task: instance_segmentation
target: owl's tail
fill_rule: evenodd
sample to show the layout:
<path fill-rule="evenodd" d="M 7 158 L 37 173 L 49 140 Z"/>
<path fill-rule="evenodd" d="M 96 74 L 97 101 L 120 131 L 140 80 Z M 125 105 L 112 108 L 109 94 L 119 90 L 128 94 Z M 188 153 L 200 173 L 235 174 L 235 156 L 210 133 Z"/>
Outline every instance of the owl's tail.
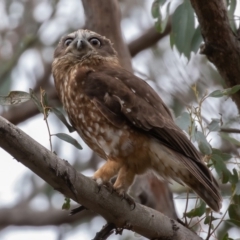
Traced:
<path fill-rule="evenodd" d="M 184 183 L 190 187 L 198 195 L 203 199 L 210 208 L 217 212 L 219 212 L 221 208 L 222 204 L 222 198 L 220 193 L 218 184 L 207 167 L 206 167 L 204 163 L 200 162 L 195 162 L 195 173 L 188 171 L 188 176 L 186 176 L 182 179 Z"/>

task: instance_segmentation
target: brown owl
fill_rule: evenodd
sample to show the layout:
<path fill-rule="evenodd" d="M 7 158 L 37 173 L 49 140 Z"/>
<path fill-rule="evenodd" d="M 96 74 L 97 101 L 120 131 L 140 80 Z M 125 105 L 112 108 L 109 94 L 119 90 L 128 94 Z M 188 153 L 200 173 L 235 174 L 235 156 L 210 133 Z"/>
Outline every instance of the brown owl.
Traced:
<path fill-rule="evenodd" d="M 81 29 L 66 36 L 62 37 L 55 51 L 52 67 L 56 88 L 60 99 L 69 116 L 70 121 L 81 137 L 93 151 L 97 152 L 107 162 L 95 172 L 93 179 L 100 185 L 108 183 L 112 177 L 118 176 L 113 188 L 122 196 L 133 182 L 136 174 L 141 174 L 147 171 L 152 171 L 158 176 L 168 181 L 172 179 L 181 184 L 185 184 L 191 188 L 215 211 L 220 211 L 222 201 L 217 182 L 203 162 L 200 154 L 182 131 L 175 124 L 169 110 L 157 93 L 144 81 L 122 67 L 119 63 L 118 56 L 109 39 L 94 32 Z"/>

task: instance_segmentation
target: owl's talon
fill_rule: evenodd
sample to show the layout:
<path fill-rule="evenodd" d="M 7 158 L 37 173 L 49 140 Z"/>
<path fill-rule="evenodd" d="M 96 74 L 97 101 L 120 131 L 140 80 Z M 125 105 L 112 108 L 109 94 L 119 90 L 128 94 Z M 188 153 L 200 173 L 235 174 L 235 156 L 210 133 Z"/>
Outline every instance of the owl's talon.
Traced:
<path fill-rule="evenodd" d="M 126 200 L 129 205 L 130 205 L 132 211 L 133 210 L 134 210 L 136 206 L 136 204 L 134 200 L 130 195 L 125 192 L 120 192 L 122 193 L 118 193 L 122 201 L 123 199 Z"/>
<path fill-rule="evenodd" d="M 112 194 L 114 190 L 113 187 L 113 185 L 109 182 L 103 182 L 102 178 L 96 178 L 98 179 L 92 178 L 97 184 L 98 188 L 97 194 L 98 193 L 100 192 L 102 186 L 103 186 Z"/>
<path fill-rule="evenodd" d="M 113 185 L 109 182 L 105 182 L 107 183 L 104 183 L 105 188 L 112 194 L 114 191 Z"/>

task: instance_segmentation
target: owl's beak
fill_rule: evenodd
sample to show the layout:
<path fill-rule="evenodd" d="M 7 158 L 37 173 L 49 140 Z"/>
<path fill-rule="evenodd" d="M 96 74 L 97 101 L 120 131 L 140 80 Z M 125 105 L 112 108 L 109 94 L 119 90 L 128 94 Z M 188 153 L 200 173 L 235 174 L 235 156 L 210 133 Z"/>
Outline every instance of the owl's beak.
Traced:
<path fill-rule="evenodd" d="M 82 48 L 83 42 L 82 40 L 78 39 L 77 42 L 77 48 L 78 50 Z"/>
<path fill-rule="evenodd" d="M 76 46 L 77 50 L 80 51 L 84 49 L 88 49 L 86 48 L 90 49 L 94 49 L 93 48 L 89 42 L 87 40 L 83 39 L 77 39 Z"/>

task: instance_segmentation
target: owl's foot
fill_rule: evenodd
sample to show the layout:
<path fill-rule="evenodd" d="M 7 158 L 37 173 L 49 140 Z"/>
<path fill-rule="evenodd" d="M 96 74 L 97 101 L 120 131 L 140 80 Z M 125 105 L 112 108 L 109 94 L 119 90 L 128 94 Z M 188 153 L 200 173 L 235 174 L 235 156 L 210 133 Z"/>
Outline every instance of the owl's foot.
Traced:
<path fill-rule="evenodd" d="M 109 182 L 108 181 L 106 182 L 103 181 L 102 178 L 98 178 L 96 179 L 93 177 L 91 178 L 97 183 L 98 187 L 98 192 L 100 191 L 102 186 L 103 186 L 111 193 L 113 193 L 114 189 L 113 190 L 113 185 Z"/>
<path fill-rule="evenodd" d="M 120 190 L 122 191 L 118 191 L 117 189 L 115 190 L 121 198 L 122 201 L 123 199 L 126 200 L 129 205 L 130 205 L 132 211 L 133 210 L 134 210 L 136 206 L 136 204 L 133 198 L 128 194 L 124 191 Z"/>

